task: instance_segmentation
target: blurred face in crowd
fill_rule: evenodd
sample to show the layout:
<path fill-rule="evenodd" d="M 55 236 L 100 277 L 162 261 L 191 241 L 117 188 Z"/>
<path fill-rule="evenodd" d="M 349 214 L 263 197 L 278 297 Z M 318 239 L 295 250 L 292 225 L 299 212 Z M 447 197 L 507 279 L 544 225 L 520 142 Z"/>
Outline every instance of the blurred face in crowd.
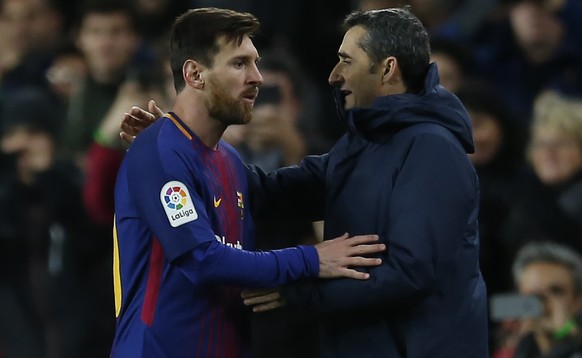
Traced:
<path fill-rule="evenodd" d="M 169 2 L 169 0 L 134 0 L 134 2 L 136 9 L 141 12 L 146 13 L 154 13 L 158 11 L 162 11 L 165 9 Z"/>
<path fill-rule="evenodd" d="M 431 54 L 431 62 L 436 62 L 438 69 L 440 81 L 441 85 L 451 92 L 455 93 L 459 88 L 461 86 L 463 77 L 461 68 L 459 66 L 451 57 L 444 53 L 435 52 Z"/>
<path fill-rule="evenodd" d="M 292 80 L 289 74 L 282 71 L 262 70 L 261 72 L 264 80 L 263 85 L 263 89 L 268 87 L 274 90 L 274 93 L 279 95 L 277 96 L 272 96 L 270 103 L 276 105 L 279 110 L 278 116 L 285 119 L 293 122 L 297 121 L 301 107 L 300 100 L 295 93 Z M 261 100 L 265 99 L 263 95 L 265 92 L 261 90 L 263 94 Z"/>
<path fill-rule="evenodd" d="M 402 7 L 408 4 L 408 1 L 404 0 L 359 0 L 357 2 L 359 10 L 365 11 L 381 9 L 396 7 Z"/>
<path fill-rule="evenodd" d="M 329 83 L 333 86 L 339 86 L 345 103 L 345 109 L 349 109 L 357 107 L 370 107 L 376 98 L 385 95 L 382 91 L 382 84 L 380 71 L 381 66 L 377 65 L 373 67 L 372 61 L 365 51 L 361 48 L 359 44 L 363 37 L 367 34 L 367 30 L 361 26 L 356 26 L 349 29 L 344 36 L 343 41 L 338 51 L 339 61 L 333 69 L 329 77 Z"/>
<path fill-rule="evenodd" d="M 524 268 L 518 283 L 518 289 L 521 294 L 538 296 L 542 299 L 543 305 L 543 311 L 541 319 L 531 321 L 535 328 L 539 328 L 548 333 L 553 333 L 557 327 L 560 327 L 577 312 L 582 308 L 582 297 L 576 293 L 573 278 L 568 268 L 559 264 L 547 262 L 536 262 L 528 265 Z"/>
<path fill-rule="evenodd" d="M 568 181 L 582 169 L 582 148 L 580 143 L 576 140 L 575 136 L 565 130 L 551 127 L 541 127 L 534 130 L 530 150 L 530 157 L 533 168 L 536 174 L 543 183 L 547 185 L 556 185 L 564 183 Z"/>
<path fill-rule="evenodd" d="M 20 180 L 28 184 L 34 181 L 36 173 L 42 172 L 46 170 L 53 164 L 55 148 L 53 137 L 44 131 L 21 125 L 12 127 L 4 133 L 0 139 L 0 149 L 3 153 L 16 156 L 16 167 Z"/>
<path fill-rule="evenodd" d="M 111 13 L 95 13 L 86 15 L 82 22 L 78 38 L 78 47 L 82 51 L 87 62 L 90 73 L 98 82 L 106 82 L 110 81 L 112 77 L 117 77 L 120 73 L 124 72 L 130 63 L 138 45 L 138 38 L 129 20 L 127 15 L 122 12 L 115 12 Z"/>
<path fill-rule="evenodd" d="M 518 43 L 532 61 L 537 62 L 543 62 L 549 57 L 558 46 L 561 40 L 563 32 L 563 28 L 558 19 L 540 3 L 533 1 L 520 1 L 511 8 L 510 15 L 510 19 L 512 28 Z"/>
<path fill-rule="evenodd" d="M 228 41 L 222 36 L 218 42 L 220 50 L 214 57 L 212 67 L 208 68 L 207 73 L 202 74 L 207 92 L 207 105 L 211 117 L 220 121 L 226 126 L 233 124 L 245 124 L 251 121 L 254 103 L 258 93 L 258 87 L 264 82 L 257 66 L 259 55 L 249 36 L 245 36 L 240 46 L 234 41 Z"/>
<path fill-rule="evenodd" d="M 475 147 L 475 153 L 470 155 L 470 158 L 475 166 L 484 165 L 492 161 L 495 157 L 501 146 L 503 138 L 502 128 L 497 120 L 489 114 L 470 110 L 468 110 L 472 122 L 473 136 Z"/>
<path fill-rule="evenodd" d="M 33 51 L 42 51 L 47 49 L 54 45 L 60 35 L 61 25 L 61 20 L 59 14 L 49 7 L 45 0 L 4 0 L 0 2 L 1 8 L 1 16 L 4 23 L 4 33 L 12 50 L 16 50 L 23 54 Z"/>
<path fill-rule="evenodd" d="M 416 15 L 427 28 L 437 26 L 446 20 L 454 10 L 458 0 L 408 0 L 406 3 L 410 5 Z"/>

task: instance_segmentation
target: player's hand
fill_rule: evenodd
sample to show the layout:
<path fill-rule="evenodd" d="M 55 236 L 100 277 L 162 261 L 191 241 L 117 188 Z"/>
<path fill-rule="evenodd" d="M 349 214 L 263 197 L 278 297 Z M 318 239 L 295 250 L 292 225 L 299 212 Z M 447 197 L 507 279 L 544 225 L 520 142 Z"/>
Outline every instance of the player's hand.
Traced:
<path fill-rule="evenodd" d="M 125 113 L 120 126 L 121 130 L 120 136 L 123 141 L 129 144 L 131 144 L 137 135 L 151 124 L 157 119 L 163 116 L 163 112 L 156 104 L 154 100 L 150 100 L 148 103 L 148 112 L 139 107 L 132 107 L 128 113 Z"/>
<path fill-rule="evenodd" d="M 361 256 L 381 252 L 386 250 L 386 245 L 378 243 L 379 237 L 376 235 L 363 235 L 351 237 L 346 233 L 340 237 L 322 242 L 315 246 L 319 256 L 320 267 L 319 278 L 326 278 L 344 277 L 358 279 L 368 279 L 370 275 L 368 273 L 356 271 L 353 267 L 376 266 L 380 265 L 382 261 L 378 258 L 368 258 Z"/>
<path fill-rule="evenodd" d="M 286 305 L 286 301 L 280 292 L 278 288 L 272 289 L 248 289 L 242 291 L 241 296 L 243 299 L 243 303 L 247 306 L 252 306 L 253 312 L 262 312 L 272 310 Z"/>

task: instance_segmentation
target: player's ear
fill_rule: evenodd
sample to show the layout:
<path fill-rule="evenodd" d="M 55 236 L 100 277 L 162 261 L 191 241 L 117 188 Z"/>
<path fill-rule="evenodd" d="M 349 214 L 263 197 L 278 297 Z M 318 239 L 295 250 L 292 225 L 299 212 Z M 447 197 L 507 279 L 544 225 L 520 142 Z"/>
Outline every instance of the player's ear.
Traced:
<path fill-rule="evenodd" d="M 184 62 L 182 70 L 184 80 L 187 85 L 196 89 L 204 89 L 204 80 L 202 76 L 202 71 L 203 73 L 204 68 L 201 64 L 194 60 L 189 59 Z"/>

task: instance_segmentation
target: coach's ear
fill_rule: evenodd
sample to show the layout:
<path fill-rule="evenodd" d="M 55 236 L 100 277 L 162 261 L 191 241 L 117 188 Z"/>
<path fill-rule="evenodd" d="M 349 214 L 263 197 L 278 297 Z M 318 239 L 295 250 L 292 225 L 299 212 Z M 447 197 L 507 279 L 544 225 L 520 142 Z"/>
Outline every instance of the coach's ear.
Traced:
<path fill-rule="evenodd" d="M 189 59 L 185 61 L 182 69 L 183 75 L 184 80 L 187 85 L 196 89 L 204 89 L 204 80 L 202 77 L 202 71 L 204 70 L 204 66 L 194 60 Z"/>
<path fill-rule="evenodd" d="M 398 61 L 394 56 L 390 56 L 386 58 L 381 62 L 382 74 L 382 83 L 394 84 L 399 80 L 401 76 Z"/>

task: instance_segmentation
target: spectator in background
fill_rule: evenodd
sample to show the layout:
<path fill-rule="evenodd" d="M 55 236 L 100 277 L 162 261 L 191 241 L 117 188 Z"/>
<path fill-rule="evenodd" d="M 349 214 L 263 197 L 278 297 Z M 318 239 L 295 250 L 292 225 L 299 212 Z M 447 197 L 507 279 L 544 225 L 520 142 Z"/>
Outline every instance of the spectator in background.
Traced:
<path fill-rule="evenodd" d="M 105 116 L 95 131 L 96 135 L 87 152 L 85 167 L 86 176 L 83 186 L 83 197 L 85 206 L 91 218 L 95 223 L 106 226 L 110 229 L 113 221 L 114 209 L 113 199 L 115 182 L 125 151 L 120 145 L 119 136 L 119 114 L 124 113 L 126 109 L 145 102 L 147 98 L 160 98 L 162 104 L 168 103 L 175 95 L 175 91 L 172 86 L 170 94 L 169 89 L 164 86 L 164 69 L 152 65 L 149 71 L 149 78 L 126 80 L 119 89 L 115 100 Z M 171 72 L 165 75 L 171 78 Z"/>
<path fill-rule="evenodd" d="M 88 2 L 84 8 L 78 24 L 77 45 L 85 61 L 88 73 L 78 90 L 71 92 L 67 122 L 61 133 L 62 139 L 61 147 L 72 156 L 83 171 L 86 179 L 83 188 L 83 202 L 93 222 L 102 226 L 104 235 L 103 242 L 109 242 L 105 239 L 111 231 L 113 219 L 113 189 L 116 175 L 124 153 L 118 135 L 118 115 L 133 105 L 145 105 L 147 98 L 154 97 L 166 99 L 157 88 L 163 87 L 163 77 L 160 65 L 147 57 L 140 58 L 140 39 L 136 31 L 136 16 L 133 8 L 122 2 L 111 0 Z M 49 74 L 70 71 L 71 67 L 64 68 L 55 63 Z M 102 259 L 105 268 L 110 260 L 110 246 Z M 65 62 L 71 58 L 59 58 Z M 73 72 L 74 77 L 81 74 Z"/>
<path fill-rule="evenodd" d="M 540 96 L 536 101 L 530 139 L 527 150 L 530 168 L 520 179 L 518 196 L 514 199 L 504 228 L 504 242 L 510 254 L 515 254 L 520 247 L 530 241 L 543 240 L 557 241 L 582 253 L 582 101 L 575 99 L 569 99 L 552 92 L 547 92 Z"/>
<path fill-rule="evenodd" d="M 45 73 L 52 59 L 55 50 L 60 44 L 63 34 L 63 25 L 60 12 L 52 0 L 2 0 L 0 4 L 0 56 L 0 91 L 9 92 L 25 86 L 46 86 Z"/>
<path fill-rule="evenodd" d="M 528 127 L 534 100 L 538 94 L 547 89 L 557 90 L 570 95 L 582 94 L 582 22 L 582 3 L 578 0 L 512 0 L 507 18 L 486 31 L 485 39 L 481 38 L 477 41 L 484 44 L 476 46 L 476 58 L 483 75 L 498 85 L 499 91 L 506 99 L 511 107 L 521 117 L 523 129 Z"/>
<path fill-rule="evenodd" d="M 130 2 L 136 10 L 137 20 L 137 31 L 142 38 L 154 47 L 159 47 L 165 49 L 165 46 L 170 28 L 175 19 L 190 7 L 187 1 L 163 0 L 131 0 Z"/>
<path fill-rule="evenodd" d="M 517 122 L 506 104 L 495 88 L 483 81 L 469 80 L 458 89 L 457 95 L 467 109 L 471 118 L 475 148 L 475 152 L 469 156 L 479 176 L 480 192 L 480 207 L 479 218 L 481 267 L 488 290 L 488 294 L 509 290 L 512 286 L 512 282 L 507 276 L 511 266 L 512 259 L 508 254 L 502 240 L 502 231 L 504 220 L 508 214 L 517 185 L 516 179 L 523 166 L 524 139 L 517 126 Z"/>
<path fill-rule="evenodd" d="M 456 93 L 463 84 L 465 78 L 471 74 L 470 67 L 472 64 L 472 56 L 469 48 L 465 47 L 462 43 L 457 41 L 444 39 L 431 39 L 431 62 L 435 62 L 438 66 L 440 81 L 441 85 L 451 92 Z"/>
<path fill-rule="evenodd" d="M 31 87 L 36 87 L 48 91 L 48 83 L 45 76 L 46 71 L 52 60 L 54 49 L 58 44 L 63 31 L 60 19 L 60 13 L 51 0 L 1 0 L 0 5 L 0 110 L 5 97 L 9 96 L 12 92 Z M 0 152 L 0 171 L 6 171 L 11 169 L 9 159 Z M 60 106 L 55 95 L 55 106 Z M 2 118 L 0 118 L 0 129 L 2 126 Z"/>
<path fill-rule="evenodd" d="M 88 69 L 85 59 L 80 51 L 74 45 L 65 45 L 56 52 L 53 60 L 47 72 L 46 76 L 53 92 L 61 99 L 62 103 L 68 105 L 71 98 L 79 92 L 87 74 Z"/>
<path fill-rule="evenodd" d="M 139 77 L 145 70 L 138 66 L 133 66 L 140 41 L 135 29 L 135 18 L 133 9 L 122 2 L 113 0 L 90 1 L 84 9 L 79 19 L 76 42 L 86 61 L 88 69 L 88 75 L 81 88 L 71 99 L 65 128 L 62 134 L 62 146 L 73 154 L 76 160 L 84 167 L 83 160 L 85 153 L 93 141 L 94 135 L 99 136 L 97 129 L 108 113 L 115 101 L 119 101 L 120 88 L 129 75 L 130 69 L 135 69 L 135 77 Z M 133 97 L 140 97 L 140 93 L 133 93 Z"/>
<path fill-rule="evenodd" d="M 364 11 L 375 10 L 394 7 L 402 7 L 409 4 L 410 1 L 404 0 L 355 0 L 354 3 L 354 7 L 360 10 Z"/>
<path fill-rule="evenodd" d="M 513 358 L 572 358 L 582 356 L 582 332 L 580 328 L 582 303 L 582 257 L 567 247 L 547 242 L 526 244 L 519 252 L 513 266 L 513 276 L 519 293 L 526 295 L 534 295 L 540 298 L 543 304 L 542 317 L 525 320 L 521 322 L 524 335 L 519 342 L 514 353 Z"/>
<path fill-rule="evenodd" d="M 95 168 L 103 170 L 102 176 L 112 182 L 124 151 L 116 136 L 112 137 L 108 136 L 107 128 L 112 127 L 111 120 L 112 113 L 120 114 L 118 107 L 145 103 L 147 94 L 139 84 L 137 79 L 154 72 L 151 68 L 142 67 L 136 58 L 140 41 L 135 29 L 135 17 L 133 9 L 121 1 L 111 0 L 91 1 L 83 5 L 76 29 L 76 44 L 86 61 L 88 73 L 80 88 L 70 99 L 67 118 L 61 133 L 60 146 L 81 170 L 85 179 L 82 189 L 83 193 L 80 209 L 87 212 L 91 222 L 92 234 L 94 238 L 90 260 L 91 264 L 90 270 L 84 279 L 94 285 L 91 300 L 95 306 L 96 317 L 93 326 L 103 331 L 107 337 L 106 346 L 110 347 L 114 325 L 110 314 L 114 311 L 113 302 L 113 287 L 111 271 L 113 251 L 110 239 L 113 225 L 113 215 L 109 212 L 102 212 L 103 208 L 111 210 L 112 202 L 112 190 L 95 185 Z M 101 162 L 93 163 L 95 155 L 104 157 Z M 103 338 L 104 333 L 95 336 Z M 101 351 L 101 356 L 108 354 Z M 101 165 L 104 161 L 108 166 Z"/>
<path fill-rule="evenodd" d="M 51 62 L 54 51 L 60 42 L 63 31 L 60 11 L 52 0 L 1 0 L 0 5 L 0 109 L 4 97 L 12 92 L 29 87 L 36 87 L 47 89 L 48 85 L 45 74 Z M 8 170 L 5 156 L 0 153 L 0 170 Z M 0 128 L 2 120 L 0 117 Z"/>
<path fill-rule="evenodd" d="M 421 20 L 427 29 L 431 38 L 445 38 L 466 41 L 471 38 L 480 25 L 495 7 L 497 4 L 497 0 L 409 0 L 412 10 Z"/>
<path fill-rule="evenodd" d="M 106 355 L 114 326 L 112 321 L 103 324 L 98 320 L 111 311 L 110 298 L 103 302 L 98 293 L 101 282 L 94 280 L 93 269 L 94 239 L 93 232 L 83 210 L 80 193 L 80 174 L 73 164 L 57 157 L 55 136 L 60 115 L 54 104 L 52 97 L 39 90 L 28 89 L 15 92 L 7 97 L 1 114 L 3 125 L 0 150 L 14 159 L 12 171 L 5 171 L 0 179 L 0 248 L 2 268 L 0 272 L 0 345 L 6 357 L 37 357 L 56 358 L 99 357 Z"/>

